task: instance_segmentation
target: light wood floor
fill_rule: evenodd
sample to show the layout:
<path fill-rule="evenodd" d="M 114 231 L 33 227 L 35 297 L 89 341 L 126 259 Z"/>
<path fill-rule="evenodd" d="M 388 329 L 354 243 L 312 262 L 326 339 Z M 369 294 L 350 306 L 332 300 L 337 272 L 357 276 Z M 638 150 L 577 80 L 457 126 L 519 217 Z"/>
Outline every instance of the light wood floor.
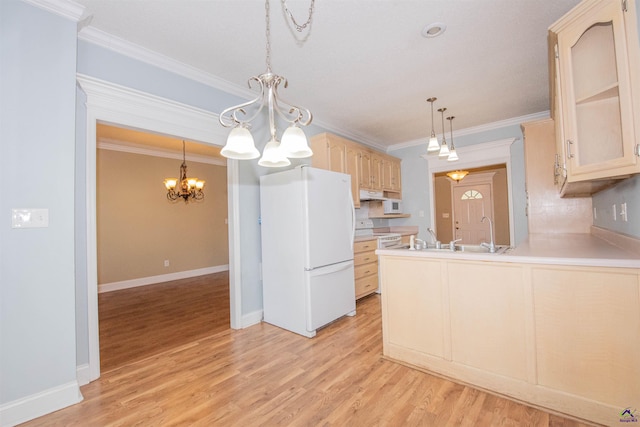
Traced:
<path fill-rule="evenodd" d="M 230 328 L 229 288 L 228 271 L 158 284 L 99 294 L 99 321 L 101 368 L 101 374 L 108 371 L 225 330 Z"/>
<path fill-rule="evenodd" d="M 241 330 L 228 329 L 107 372 L 98 380 L 81 388 L 85 399 L 81 403 L 25 424 L 31 426 L 355 426 L 584 426 L 582 424 L 427 374 L 382 358 L 380 296 L 373 295 L 358 302 L 356 317 L 345 317 L 320 330 L 315 338 L 309 339 L 264 323 Z"/>

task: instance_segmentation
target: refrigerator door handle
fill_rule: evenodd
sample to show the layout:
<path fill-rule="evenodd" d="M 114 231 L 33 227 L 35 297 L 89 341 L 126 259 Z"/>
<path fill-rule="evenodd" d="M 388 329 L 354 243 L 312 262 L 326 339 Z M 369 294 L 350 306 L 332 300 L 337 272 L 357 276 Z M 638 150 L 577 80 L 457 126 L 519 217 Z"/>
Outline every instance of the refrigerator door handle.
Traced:
<path fill-rule="evenodd" d="M 344 261 L 320 267 L 310 268 L 304 268 L 305 272 L 310 273 L 311 276 L 317 276 L 329 274 L 348 269 L 353 267 L 353 260 L 347 260 L 349 261 Z"/>

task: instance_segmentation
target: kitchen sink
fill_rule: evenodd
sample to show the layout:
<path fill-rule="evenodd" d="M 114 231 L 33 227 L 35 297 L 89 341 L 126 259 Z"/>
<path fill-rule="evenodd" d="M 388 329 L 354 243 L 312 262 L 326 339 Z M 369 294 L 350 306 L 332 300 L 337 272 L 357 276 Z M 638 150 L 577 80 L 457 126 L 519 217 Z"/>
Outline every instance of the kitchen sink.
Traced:
<path fill-rule="evenodd" d="M 425 249 L 418 249 L 418 251 L 436 252 L 443 253 L 489 253 L 489 249 L 485 247 L 480 245 L 464 244 L 460 245 L 456 245 L 456 250 L 457 251 L 453 252 L 449 249 L 448 244 L 445 247 L 441 248 L 430 247 Z M 495 254 L 500 254 L 506 252 L 509 246 L 503 245 L 497 245 Z"/>

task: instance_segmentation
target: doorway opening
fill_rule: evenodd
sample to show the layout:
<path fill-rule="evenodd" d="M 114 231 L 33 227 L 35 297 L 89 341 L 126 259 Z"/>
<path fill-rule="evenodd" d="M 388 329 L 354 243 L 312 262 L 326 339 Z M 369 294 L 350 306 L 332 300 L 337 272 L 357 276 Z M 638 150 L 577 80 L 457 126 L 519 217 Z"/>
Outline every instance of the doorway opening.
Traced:
<path fill-rule="evenodd" d="M 96 206 L 97 218 L 98 306 L 101 372 L 105 372 L 230 328 L 228 271 L 229 265 L 227 218 L 227 181 L 226 160 L 219 153 L 221 148 L 191 141 L 185 141 L 189 177 L 205 180 L 204 199 L 186 202 L 181 198 L 175 201 L 167 200 L 164 179 L 177 176 L 182 154 L 182 139 L 103 124 L 97 124 L 97 149 Z"/>
<path fill-rule="evenodd" d="M 462 244 L 478 244 L 491 241 L 489 221 L 482 221 L 483 216 L 491 219 L 494 224 L 494 240 L 497 245 L 511 245 L 509 218 L 509 200 L 506 164 L 500 164 L 468 169 L 469 174 L 460 181 L 454 181 L 446 175 L 447 171 L 439 172 L 434 175 L 435 209 L 436 227 L 438 237 L 444 242 L 461 239 Z"/>
<path fill-rule="evenodd" d="M 99 325 L 98 316 L 96 185 L 97 125 L 103 123 L 134 129 L 143 129 L 153 133 L 183 138 L 188 140 L 221 147 L 226 139 L 226 131 L 211 124 L 217 123 L 217 114 L 163 98 L 144 93 L 95 78 L 78 74 L 77 81 L 86 98 L 86 116 L 84 134 L 84 166 L 85 170 L 86 240 L 81 242 L 81 246 L 86 246 L 86 325 L 88 344 L 88 364 L 77 371 L 79 384 L 85 384 L 100 377 Z M 242 324 L 240 237 L 238 229 L 239 223 L 239 180 L 238 161 L 227 161 L 229 261 L 229 300 L 230 324 L 232 328 L 240 328 Z M 80 320 L 85 318 L 80 311 Z"/>
<path fill-rule="evenodd" d="M 496 217 L 491 219 L 496 223 L 500 221 L 503 237 L 500 239 L 510 245 L 515 243 L 515 227 L 513 201 L 514 197 L 512 181 L 511 146 L 517 138 L 509 138 L 457 148 L 460 160 L 455 162 L 455 170 L 462 169 L 479 173 L 484 173 L 497 167 L 504 168 L 504 179 L 506 179 L 506 190 L 503 195 L 506 200 L 501 206 L 508 205 L 507 209 L 501 208 L 493 212 Z M 440 204 L 443 209 L 438 216 L 436 209 L 436 198 L 441 194 L 453 201 L 453 186 L 446 181 L 436 178 L 444 176 L 448 172 L 453 170 L 452 163 L 435 156 L 426 154 L 422 156 L 428 162 L 427 187 L 429 191 L 431 216 L 430 225 L 434 227 L 439 240 L 443 242 L 452 241 L 455 234 L 455 224 L 453 218 L 453 205 Z M 468 175 L 459 182 L 463 185 L 471 182 Z M 436 187 L 437 182 L 446 184 L 443 190 Z M 448 219 L 442 215 L 447 213 L 444 209 L 448 209 Z M 508 226 L 508 233 L 504 228 Z M 443 219 L 449 221 L 443 223 Z M 493 192 L 492 197 L 497 194 Z M 439 226 L 437 220 L 441 221 Z"/>

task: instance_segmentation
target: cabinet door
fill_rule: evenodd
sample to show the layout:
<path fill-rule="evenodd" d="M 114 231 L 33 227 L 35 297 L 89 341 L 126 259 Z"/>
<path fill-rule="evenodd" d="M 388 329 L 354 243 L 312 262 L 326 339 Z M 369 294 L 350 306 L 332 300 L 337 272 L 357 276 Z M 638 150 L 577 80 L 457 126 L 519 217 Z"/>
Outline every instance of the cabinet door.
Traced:
<path fill-rule="evenodd" d="M 444 357 L 444 331 L 445 327 L 441 273 L 441 261 L 430 261 L 423 258 L 401 258 L 383 257 L 382 279 L 383 324 L 383 337 L 385 345 L 385 354 L 388 355 L 389 345 L 397 346 L 418 352 L 440 357 Z"/>
<path fill-rule="evenodd" d="M 360 155 L 360 150 L 356 146 L 352 145 L 347 145 L 346 150 L 346 171 L 351 177 L 351 189 L 353 198 L 354 206 L 359 209 L 360 205 L 359 192 L 360 186 L 360 167 L 359 169 L 360 161 L 359 157 Z"/>
<path fill-rule="evenodd" d="M 371 188 L 374 190 L 382 190 L 382 174 L 383 176 L 382 169 L 383 161 L 382 156 L 372 151 L 371 156 Z"/>
<path fill-rule="evenodd" d="M 358 159 L 360 167 L 359 169 L 360 175 L 360 187 L 364 189 L 373 189 L 371 183 L 371 152 L 366 150 L 360 150 L 360 154 Z"/>
<path fill-rule="evenodd" d="M 312 166 L 318 168 L 342 173 L 346 173 L 346 150 L 347 142 L 341 138 L 334 135 L 324 133 L 311 138 L 310 144 L 314 154 L 311 159 Z"/>
<path fill-rule="evenodd" d="M 346 173 L 346 145 L 344 141 L 340 139 L 336 138 L 328 138 L 328 148 L 329 170 L 342 173 Z"/>
<path fill-rule="evenodd" d="M 537 360 L 537 377 L 539 385 L 623 408 L 631 401 L 637 402 L 640 395 L 640 363 L 640 337 L 640 317 L 637 304 L 640 299 L 640 284 L 637 270 L 625 269 L 583 268 L 535 266 L 532 270 Z"/>
<path fill-rule="evenodd" d="M 609 177 L 640 171 L 635 149 L 635 143 L 630 73 L 623 11 L 619 1 L 607 0 L 598 3 L 558 33 L 560 80 L 562 91 L 565 154 L 568 168 L 568 181 L 576 181 Z"/>

